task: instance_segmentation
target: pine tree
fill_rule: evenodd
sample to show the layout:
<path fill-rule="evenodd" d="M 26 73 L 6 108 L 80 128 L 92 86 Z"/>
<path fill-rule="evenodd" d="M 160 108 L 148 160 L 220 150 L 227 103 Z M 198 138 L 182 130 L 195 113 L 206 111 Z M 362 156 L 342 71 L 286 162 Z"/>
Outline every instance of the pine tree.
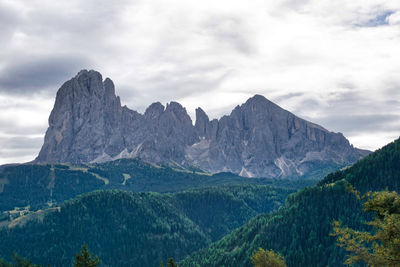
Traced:
<path fill-rule="evenodd" d="M 84 244 L 79 254 L 75 254 L 75 258 L 74 267 L 95 267 L 99 265 L 100 264 L 100 260 L 99 257 L 95 257 L 94 255 L 90 255 L 90 252 L 89 252 L 87 247 L 86 244 Z"/>
<path fill-rule="evenodd" d="M 178 265 L 174 262 L 173 258 L 169 258 L 167 262 L 167 266 L 170 267 L 178 267 Z"/>

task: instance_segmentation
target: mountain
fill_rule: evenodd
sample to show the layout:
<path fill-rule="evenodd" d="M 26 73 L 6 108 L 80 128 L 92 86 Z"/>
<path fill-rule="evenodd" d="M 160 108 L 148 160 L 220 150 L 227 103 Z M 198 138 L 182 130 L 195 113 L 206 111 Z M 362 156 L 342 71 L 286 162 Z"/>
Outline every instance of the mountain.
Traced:
<path fill-rule="evenodd" d="M 371 215 L 363 212 L 361 204 L 348 190 L 349 183 L 362 192 L 386 189 L 400 191 L 400 138 L 394 142 L 371 154 L 350 167 L 328 175 L 317 186 L 309 187 L 289 196 L 284 205 L 274 212 L 268 213 L 280 206 L 283 200 L 291 190 L 267 186 L 245 185 L 223 186 L 163 194 L 155 193 L 132 193 L 114 190 L 102 190 L 84 194 L 64 203 L 60 207 L 32 212 L 8 222 L 0 221 L 0 257 L 8 258 L 11 252 L 15 252 L 36 262 L 53 266 L 70 266 L 74 254 L 83 243 L 87 243 L 91 251 L 100 256 L 106 266 L 158 266 L 160 261 L 172 256 L 178 260 L 191 253 L 193 254 L 179 262 L 179 266 L 251 266 L 250 256 L 257 247 L 278 251 L 285 256 L 288 266 L 343 266 L 346 251 L 336 246 L 334 237 L 330 236 L 332 220 L 339 220 L 354 229 L 367 230 L 363 222 L 370 219 Z M 128 178 L 112 170 L 117 169 L 126 174 L 129 169 L 141 168 L 147 164 L 136 160 L 123 159 L 102 164 L 92 169 L 81 169 L 78 173 L 96 173 L 102 177 L 107 172 L 116 174 L 109 176 L 109 185 L 114 179 L 126 184 L 135 177 Z M 50 165 L 54 168 L 65 169 L 72 172 L 70 165 Z M 147 170 L 147 175 L 154 172 L 154 177 L 162 174 L 156 172 L 160 166 Z M 27 170 L 23 170 L 14 176 L 26 179 Z M 39 178 L 44 173 L 32 168 Z M 209 243 L 234 230 L 215 243 Z M 243 226 L 233 230 L 254 216 L 256 216 Z M 67 179 L 82 182 L 87 178 Z M 22 165 L 31 168 L 41 165 Z M 39 179 L 33 181 L 38 184 L 43 183 Z M 248 181 L 258 180 L 241 178 Z M 21 212 L 26 212 L 20 209 L 14 209 Z"/>
<path fill-rule="evenodd" d="M 351 167 L 329 175 L 316 186 L 304 189 L 288 197 L 284 207 L 271 214 L 258 216 L 245 225 L 237 229 L 212 245 L 193 254 L 178 264 L 183 267 L 202 266 L 240 266 L 251 267 L 250 256 L 254 251 L 260 247 L 280 252 L 286 259 L 287 266 L 344 266 L 346 251 L 336 245 L 335 238 L 329 235 L 332 230 L 332 221 L 341 220 L 343 224 L 358 230 L 370 230 L 363 222 L 371 220 L 372 214 L 363 213 L 362 205 L 348 189 L 349 183 L 361 192 L 387 190 L 400 192 L 400 138 L 362 159 Z"/>
<path fill-rule="evenodd" d="M 87 165 L 53 164 L 25 164 L 6 166 L 0 173 L 0 212 L 30 206 L 31 211 L 57 204 L 81 194 L 100 189 L 117 189 L 136 192 L 172 192 L 194 188 L 225 185 L 240 185 L 249 184 L 267 185 L 287 188 L 291 191 L 315 184 L 317 180 L 302 179 L 296 180 L 257 178 L 249 179 L 230 173 L 211 174 L 198 171 L 175 167 L 151 164 L 135 159 L 122 159 L 114 161 Z"/>
<path fill-rule="evenodd" d="M 210 121 L 206 113 L 200 107 L 196 111 L 196 121 L 194 125 L 185 108 L 175 101 L 164 106 L 159 102 L 151 104 L 143 114 L 121 106 L 120 99 L 116 96 L 113 82 L 108 78 L 103 81 L 101 74 L 95 71 L 82 70 L 73 78 L 63 84 L 57 93 L 55 104 L 49 118 L 49 127 L 46 133 L 44 143 L 35 162 L 42 163 L 71 163 L 75 164 L 101 162 L 122 158 L 137 158 L 154 163 L 172 163 L 187 166 L 193 166 L 209 172 L 231 172 L 248 177 L 297 177 L 324 167 L 341 166 L 349 165 L 369 153 L 368 152 L 354 148 L 342 134 L 330 132 L 322 127 L 304 120 L 281 108 L 264 97 L 256 94 L 242 105 L 235 108 L 230 115 Z"/>
<path fill-rule="evenodd" d="M 91 251 L 100 257 L 104 266 L 159 266 L 160 261 L 172 257 L 178 260 L 192 252 L 204 247 L 242 225 L 257 214 L 271 211 L 279 207 L 289 191 L 268 186 L 238 186 L 205 188 L 169 194 L 147 193 L 133 193 L 115 190 L 105 190 L 88 193 L 77 197 L 56 208 L 49 210 L 35 212 L 16 219 L 7 226 L 0 229 L 0 257 L 8 258 L 13 251 L 42 265 L 58 266 L 71 266 L 74 255 L 85 242 Z"/>

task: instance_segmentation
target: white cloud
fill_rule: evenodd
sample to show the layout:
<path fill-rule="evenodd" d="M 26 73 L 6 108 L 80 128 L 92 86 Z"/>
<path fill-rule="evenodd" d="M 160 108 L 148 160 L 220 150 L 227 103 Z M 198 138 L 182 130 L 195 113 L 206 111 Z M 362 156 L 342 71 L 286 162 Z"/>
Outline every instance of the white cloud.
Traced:
<path fill-rule="evenodd" d="M 82 68 L 92 68 L 113 79 L 122 102 L 131 108 L 143 111 L 147 105 L 156 101 L 167 102 L 173 100 L 181 102 L 193 116 L 195 107 L 200 106 L 213 118 L 229 113 L 231 109 L 256 93 L 261 94 L 294 113 L 319 123 L 326 128 L 343 132 L 354 145 L 372 149 L 377 148 L 397 136 L 400 122 L 395 120 L 384 131 L 378 131 L 386 122 L 374 120 L 376 130 L 359 125 L 359 131 L 348 128 L 355 121 L 338 118 L 379 115 L 397 118 L 400 114 L 400 104 L 394 100 L 400 96 L 400 14 L 400 2 L 396 0 L 332 0 L 232 1 L 157 0 L 141 1 L 67 1 L 33 0 L 28 2 L 20 0 L 3 0 L 0 5 L 0 77 L 1 125 L 16 125 L 14 134 L 0 126 L 0 136 L 20 136 L 25 126 L 35 133 L 45 127 L 56 91 L 64 81 Z M 50 70 L 35 71 L 36 66 L 48 66 Z M 31 83 L 30 71 L 39 77 Z M 45 105 L 28 105 L 27 101 L 31 100 Z M 19 92 L 17 97 L 11 93 L 11 87 Z M 0 156 L 0 164 L 10 161 Z M 58 70 L 51 66 L 64 63 Z M 27 78 L 15 77 L 22 73 Z M 26 152 L 32 154 L 32 149 Z"/>

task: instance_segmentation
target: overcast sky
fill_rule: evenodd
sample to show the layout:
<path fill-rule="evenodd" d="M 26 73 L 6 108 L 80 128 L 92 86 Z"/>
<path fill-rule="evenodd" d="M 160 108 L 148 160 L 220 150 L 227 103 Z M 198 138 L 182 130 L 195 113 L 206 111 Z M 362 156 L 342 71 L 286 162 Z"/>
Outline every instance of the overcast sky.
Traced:
<path fill-rule="evenodd" d="M 200 105 L 212 119 L 229 113 L 233 107 L 244 102 L 255 93 L 260 94 L 295 114 L 336 132 L 341 132 L 357 147 L 374 150 L 397 138 L 400 133 L 400 0 L 345 0 L 229 1 L 201 0 L 161 1 L 145 0 L 141 1 L 77 0 L 60 1 L 48 0 L 0 0 L 0 164 L 33 160 L 42 144 L 57 89 L 82 69 L 95 69 L 114 81 L 117 93 L 128 107 L 141 112 L 151 103 L 157 101 L 164 103 L 174 100 L 184 105 L 194 120 L 194 109 Z"/>

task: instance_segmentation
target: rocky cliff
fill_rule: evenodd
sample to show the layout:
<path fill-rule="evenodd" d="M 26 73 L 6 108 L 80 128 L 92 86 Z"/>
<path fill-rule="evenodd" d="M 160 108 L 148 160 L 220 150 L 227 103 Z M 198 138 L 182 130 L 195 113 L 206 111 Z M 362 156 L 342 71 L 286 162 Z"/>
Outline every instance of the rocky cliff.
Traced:
<path fill-rule="evenodd" d="M 248 177 L 262 176 L 267 177 L 291 177 L 303 175 L 323 165 L 349 165 L 368 153 L 354 148 L 342 134 L 330 132 L 322 127 L 302 119 L 283 109 L 260 95 L 256 95 L 234 109 L 229 116 L 224 116 L 218 120 L 210 120 L 205 112 L 200 107 L 196 111 L 196 121 L 195 126 L 186 111 L 179 103 L 171 102 L 164 107 L 160 102 L 151 104 L 143 115 L 120 105 L 120 98 L 116 96 L 113 82 L 108 78 L 103 81 L 101 74 L 95 71 L 82 70 L 78 75 L 62 85 L 57 94 L 55 104 L 50 116 L 44 144 L 36 160 L 38 162 L 63 162 L 78 163 L 101 162 L 121 158 L 138 157 L 146 161 L 157 163 L 173 163 L 195 166 L 210 172 L 230 171 Z"/>

